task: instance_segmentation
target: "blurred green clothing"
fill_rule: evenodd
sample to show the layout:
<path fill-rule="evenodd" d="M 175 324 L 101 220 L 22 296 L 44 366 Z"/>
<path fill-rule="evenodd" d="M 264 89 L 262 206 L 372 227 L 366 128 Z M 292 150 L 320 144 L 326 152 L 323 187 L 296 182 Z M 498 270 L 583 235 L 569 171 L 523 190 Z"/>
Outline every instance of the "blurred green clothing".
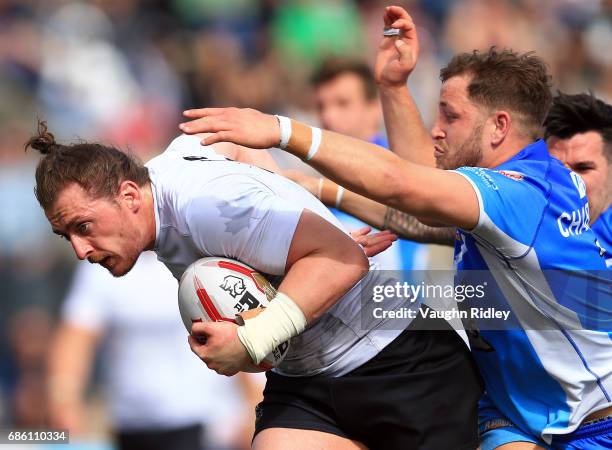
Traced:
<path fill-rule="evenodd" d="M 289 2 L 279 7 L 278 11 L 271 24 L 270 34 L 273 46 L 286 66 L 298 71 L 304 70 L 308 71 L 315 67 L 325 58 L 330 55 L 357 56 L 363 53 L 364 45 L 362 24 L 358 11 L 353 3 L 343 0 L 304 0 Z"/>

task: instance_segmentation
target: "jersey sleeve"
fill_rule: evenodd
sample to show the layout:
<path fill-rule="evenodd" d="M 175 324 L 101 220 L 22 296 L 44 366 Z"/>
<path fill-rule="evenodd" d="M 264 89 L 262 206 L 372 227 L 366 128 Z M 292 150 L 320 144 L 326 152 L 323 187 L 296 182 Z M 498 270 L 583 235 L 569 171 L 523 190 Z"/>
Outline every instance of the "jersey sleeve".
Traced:
<path fill-rule="evenodd" d="M 533 244 L 547 204 L 545 192 L 540 188 L 529 182 L 526 176 L 518 172 L 512 171 L 501 171 L 472 167 L 463 167 L 454 171 L 466 178 L 476 192 L 479 204 L 479 218 L 478 223 L 474 229 L 464 231 L 471 234 L 482 243 L 487 244 L 493 247 L 504 256 L 510 258 L 522 256 Z"/>
<path fill-rule="evenodd" d="M 287 257 L 294 233 L 302 213 L 303 208 L 281 198 L 260 182 L 247 176 L 233 176 L 230 183 L 218 180 L 207 184 L 207 194 L 192 199 L 186 210 L 187 226 L 191 233 L 193 241 L 200 251 L 211 256 L 221 256 L 238 260 L 262 272 L 273 275 L 284 275 Z"/>
<path fill-rule="evenodd" d="M 109 312 L 108 307 L 108 301 L 106 294 L 108 287 L 107 281 L 110 276 L 106 277 L 105 269 L 98 266 L 83 262 L 81 262 L 77 267 L 67 296 L 62 306 L 62 319 L 73 325 L 95 332 L 101 331 L 106 327 Z"/>

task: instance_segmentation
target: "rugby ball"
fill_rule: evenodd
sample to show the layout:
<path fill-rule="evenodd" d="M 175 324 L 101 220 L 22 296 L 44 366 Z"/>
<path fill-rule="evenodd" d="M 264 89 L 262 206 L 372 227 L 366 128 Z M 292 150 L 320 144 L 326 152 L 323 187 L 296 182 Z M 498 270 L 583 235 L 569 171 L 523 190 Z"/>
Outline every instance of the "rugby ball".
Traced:
<path fill-rule="evenodd" d="M 189 266 L 183 274 L 179 283 L 178 301 L 180 314 L 185 326 L 190 333 L 193 322 L 227 321 L 241 325 L 242 315 L 248 317 L 256 314 L 266 307 L 276 294 L 275 288 L 269 283 L 267 279 L 252 268 L 238 261 L 230 259 L 217 257 L 210 257 L 200 259 Z M 278 365 L 284 358 L 289 348 L 288 340 L 276 348 L 256 367 L 261 370 L 267 370 Z"/>

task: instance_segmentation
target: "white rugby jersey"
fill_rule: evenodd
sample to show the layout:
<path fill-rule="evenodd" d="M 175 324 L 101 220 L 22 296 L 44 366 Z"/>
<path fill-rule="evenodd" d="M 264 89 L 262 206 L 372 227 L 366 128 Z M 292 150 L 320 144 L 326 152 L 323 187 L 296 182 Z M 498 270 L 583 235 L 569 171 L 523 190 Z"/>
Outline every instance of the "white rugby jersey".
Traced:
<path fill-rule="evenodd" d="M 276 276 L 283 276 L 290 245 L 302 211 L 307 208 L 341 229 L 341 225 L 325 206 L 302 187 L 279 175 L 262 169 L 230 160 L 214 152 L 212 147 L 202 147 L 198 137 L 183 135 L 174 140 L 165 152 L 146 164 L 150 175 L 155 206 L 156 238 L 154 251 L 178 280 L 190 264 L 203 257 L 216 256 L 236 259 L 263 273 Z M 361 313 L 361 289 L 368 283 L 384 284 L 385 279 L 378 273 L 371 269 L 367 276 L 302 333 L 291 340 L 290 351 L 276 371 L 282 375 L 309 376 L 320 374 L 328 376 L 341 376 L 367 362 L 401 333 L 402 329 L 383 329 L 387 319 L 377 319 L 371 314 L 363 320 Z M 419 307 L 416 301 L 411 307 Z"/>

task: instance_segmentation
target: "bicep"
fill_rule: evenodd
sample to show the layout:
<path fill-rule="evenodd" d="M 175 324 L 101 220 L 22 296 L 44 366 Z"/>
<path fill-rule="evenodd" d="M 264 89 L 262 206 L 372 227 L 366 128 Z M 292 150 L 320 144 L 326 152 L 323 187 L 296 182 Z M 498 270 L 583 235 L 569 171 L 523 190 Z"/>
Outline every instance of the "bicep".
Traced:
<path fill-rule="evenodd" d="M 304 209 L 297 227 L 287 256 L 286 275 L 278 289 L 293 299 L 300 308 L 309 322 L 317 318 L 360 280 L 368 270 L 369 263 L 359 245 L 343 232 L 316 214 Z"/>
<path fill-rule="evenodd" d="M 347 252 L 349 257 L 355 254 L 359 255 L 364 253 L 355 241 L 345 233 L 329 222 L 310 210 L 305 209 L 302 213 L 291 242 L 287 256 L 285 271 L 287 272 L 296 261 L 307 256 L 320 255 L 324 255 L 332 253 L 342 253 Z"/>

